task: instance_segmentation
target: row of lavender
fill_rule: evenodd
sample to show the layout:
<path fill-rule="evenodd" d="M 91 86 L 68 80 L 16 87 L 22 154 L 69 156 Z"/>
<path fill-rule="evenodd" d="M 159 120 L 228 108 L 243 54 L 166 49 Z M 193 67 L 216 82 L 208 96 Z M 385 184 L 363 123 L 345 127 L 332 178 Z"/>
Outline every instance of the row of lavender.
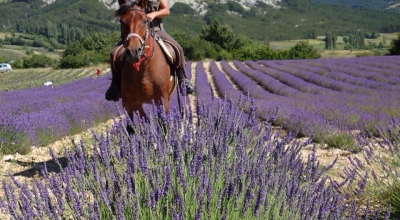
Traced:
<path fill-rule="evenodd" d="M 0 92 L 0 145 L 4 154 L 8 151 L 11 153 L 18 149 L 23 151 L 29 149 L 31 145 L 40 146 L 45 145 L 68 135 L 74 134 L 84 129 L 90 128 L 99 122 L 103 122 L 115 115 L 115 105 L 104 100 L 104 93 L 109 83 L 108 77 L 93 78 L 89 77 L 66 84 L 52 88 L 43 86 L 38 88 L 7 92 L 3 91 Z"/>
<path fill-rule="evenodd" d="M 376 127 L 382 126 L 394 119 L 400 120 L 400 72 L 396 66 L 400 61 L 400 57 L 386 57 L 382 58 L 376 58 L 375 62 L 370 58 L 330 59 L 315 61 L 311 60 L 291 61 L 248 61 L 244 62 L 234 61 L 232 65 L 225 61 L 221 61 L 221 68 L 214 61 L 209 65 L 219 92 L 235 100 L 239 99 L 240 94 L 247 93 L 256 100 L 259 114 L 264 115 L 269 113 L 273 109 L 278 109 L 278 123 L 283 124 L 288 128 L 297 130 L 305 135 L 318 134 L 325 135 L 333 132 L 357 130 L 377 132 Z M 362 73 L 369 64 L 371 68 L 379 69 L 373 65 L 387 68 L 378 71 Z M 357 64 L 349 65 L 360 61 L 362 65 Z M 382 64 L 383 62 L 395 64 L 394 65 Z"/>

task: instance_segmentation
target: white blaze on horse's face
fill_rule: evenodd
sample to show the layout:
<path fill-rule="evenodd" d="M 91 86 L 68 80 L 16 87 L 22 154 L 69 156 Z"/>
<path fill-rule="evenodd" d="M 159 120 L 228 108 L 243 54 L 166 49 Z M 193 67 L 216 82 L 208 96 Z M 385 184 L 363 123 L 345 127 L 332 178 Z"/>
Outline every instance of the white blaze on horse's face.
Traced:
<path fill-rule="evenodd" d="M 134 6 L 126 11 L 121 17 L 120 21 L 121 25 L 122 40 L 126 49 L 125 54 L 133 63 L 138 62 L 141 57 L 143 56 L 144 52 L 145 45 L 147 41 L 148 35 L 148 21 L 145 12 L 141 9 L 137 8 Z"/>

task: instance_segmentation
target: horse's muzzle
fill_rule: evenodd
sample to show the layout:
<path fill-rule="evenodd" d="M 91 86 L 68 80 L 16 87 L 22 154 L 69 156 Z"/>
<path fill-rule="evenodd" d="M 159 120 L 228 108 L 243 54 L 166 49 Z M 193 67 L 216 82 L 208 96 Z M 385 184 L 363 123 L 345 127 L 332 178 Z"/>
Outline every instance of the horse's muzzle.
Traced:
<path fill-rule="evenodd" d="M 143 51 L 140 47 L 138 48 L 137 48 L 133 50 L 129 48 L 126 48 L 126 52 L 125 50 L 126 55 L 129 59 L 130 61 L 134 63 L 139 61 L 142 55 L 143 55 Z"/>

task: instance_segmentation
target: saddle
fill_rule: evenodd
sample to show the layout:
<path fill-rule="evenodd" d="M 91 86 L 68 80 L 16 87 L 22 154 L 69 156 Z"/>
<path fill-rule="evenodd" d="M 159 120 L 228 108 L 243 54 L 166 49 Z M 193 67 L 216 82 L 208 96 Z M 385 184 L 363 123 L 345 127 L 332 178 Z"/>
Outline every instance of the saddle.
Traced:
<path fill-rule="evenodd" d="M 167 40 L 163 39 L 157 35 L 155 37 L 156 42 L 158 43 L 167 59 L 170 63 L 171 65 L 174 69 L 178 68 L 181 64 L 180 63 L 180 58 L 181 54 L 180 54 L 179 50 L 176 45 L 175 45 L 171 42 Z"/>

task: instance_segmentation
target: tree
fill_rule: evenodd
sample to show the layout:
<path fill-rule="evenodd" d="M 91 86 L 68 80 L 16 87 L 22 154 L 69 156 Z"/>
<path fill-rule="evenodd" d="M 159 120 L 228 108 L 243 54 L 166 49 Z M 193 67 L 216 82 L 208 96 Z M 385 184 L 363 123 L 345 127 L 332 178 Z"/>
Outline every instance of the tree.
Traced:
<path fill-rule="evenodd" d="M 205 40 L 198 37 L 194 37 L 189 43 L 188 46 L 185 50 L 185 56 L 186 56 L 191 60 L 202 60 L 206 58 L 215 58 L 217 55 L 217 51 L 216 53 L 215 46 L 210 42 Z"/>
<path fill-rule="evenodd" d="M 62 55 L 63 58 L 69 56 L 76 56 L 84 49 L 82 45 L 79 43 L 75 42 L 68 45 L 68 46 L 64 51 Z"/>
<path fill-rule="evenodd" d="M 335 49 L 336 49 L 336 45 L 337 37 L 335 33 L 333 33 L 332 36 L 332 48 Z"/>
<path fill-rule="evenodd" d="M 172 33 L 171 34 L 171 35 L 173 38 L 174 39 L 180 44 L 183 49 L 187 48 L 190 42 L 190 38 L 188 34 L 186 32 L 182 31 L 176 31 Z"/>
<path fill-rule="evenodd" d="M 289 59 L 316 59 L 321 57 L 321 55 L 318 51 L 317 49 L 316 49 L 306 41 L 299 41 L 294 47 L 290 48 L 288 52 L 289 54 Z"/>
<path fill-rule="evenodd" d="M 213 24 L 202 28 L 200 38 L 210 42 L 215 45 L 217 49 L 220 48 L 230 51 L 231 49 L 232 43 L 234 39 L 234 32 L 230 30 L 228 26 L 222 26 L 218 20 L 219 19 L 215 19 Z"/>
<path fill-rule="evenodd" d="M 397 39 L 393 39 L 391 42 L 391 48 L 389 49 L 390 55 L 400 55 L 400 33 L 398 33 L 398 37 Z"/>
<path fill-rule="evenodd" d="M 332 37 L 330 33 L 326 33 L 326 36 L 324 40 L 325 42 L 325 49 L 332 49 Z"/>

